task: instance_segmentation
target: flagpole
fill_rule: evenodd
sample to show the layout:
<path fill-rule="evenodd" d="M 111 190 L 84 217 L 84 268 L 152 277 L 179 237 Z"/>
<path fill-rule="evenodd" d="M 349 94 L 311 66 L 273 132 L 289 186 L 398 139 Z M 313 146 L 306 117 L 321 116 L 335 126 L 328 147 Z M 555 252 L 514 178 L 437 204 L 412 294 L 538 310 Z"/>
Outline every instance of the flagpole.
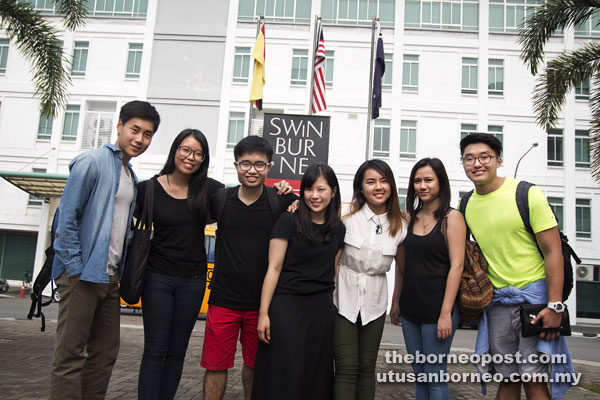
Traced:
<path fill-rule="evenodd" d="M 308 114 L 312 116 L 312 106 L 314 87 L 315 62 L 316 55 L 318 42 L 319 38 L 317 36 L 319 32 L 318 27 L 319 22 L 322 17 L 315 15 L 315 25 L 313 42 L 313 46 L 312 59 L 310 60 L 311 70 L 311 81 L 309 97 L 308 108 Z"/>
<path fill-rule="evenodd" d="M 249 137 L 251 134 L 252 125 L 253 117 L 252 119 L 253 109 L 253 104 L 254 103 L 250 102 L 249 110 L 248 135 Z M 261 23 L 261 22 L 264 18 L 264 16 L 260 15 L 257 24 L 255 38 L 258 37 L 260 31 Z M 254 66 L 255 68 L 256 61 L 255 59 L 254 62 Z"/>
<path fill-rule="evenodd" d="M 376 23 L 379 19 L 373 16 L 372 25 L 371 52 L 370 59 L 369 85 L 368 102 L 367 128 L 366 141 L 365 160 L 368 160 L 370 157 L 370 147 L 371 125 L 372 114 L 373 88 L 373 77 L 375 40 L 376 30 Z"/>

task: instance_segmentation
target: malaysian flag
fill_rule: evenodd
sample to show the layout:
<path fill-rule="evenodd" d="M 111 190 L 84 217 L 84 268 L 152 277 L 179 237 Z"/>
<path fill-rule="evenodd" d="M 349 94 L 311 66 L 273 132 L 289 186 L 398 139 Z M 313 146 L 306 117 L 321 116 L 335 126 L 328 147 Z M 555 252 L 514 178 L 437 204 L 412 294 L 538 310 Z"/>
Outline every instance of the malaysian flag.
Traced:
<path fill-rule="evenodd" d="M 312 112 L 315 113 L 326 110 L 325 87 L 325 62 L 326 58 L 323 34 L 321 24 L 318 23 L 317 31 L 318 42 L 314 62 L 314 78 L 312 100 Z"/>

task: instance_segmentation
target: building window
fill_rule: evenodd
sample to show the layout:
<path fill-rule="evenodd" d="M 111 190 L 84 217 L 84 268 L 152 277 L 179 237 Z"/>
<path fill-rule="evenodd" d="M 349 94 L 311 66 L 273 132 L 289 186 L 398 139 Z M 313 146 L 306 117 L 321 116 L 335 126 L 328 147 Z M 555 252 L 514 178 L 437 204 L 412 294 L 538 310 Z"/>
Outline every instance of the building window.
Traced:
<path fill-rule="evenodd" d="M 148 4 L 148 0 L 87 0 L 85 6 L 89 16 L 100 17 L 113 17 L 136 18 L 146 18 Z M 31 5 L 33 9 L 43 14 L 50 15 L 57 15 L 55 4 L 55 0 L 18 0 L 18 3 L 27 3 Z"/>
<path fill-rule="evenodd" d="M 418 65 L 419 55 L 404 55 L 403 58 L 402 91 L 418 92 Z"/>
<path fill-rule="evenodd" d="M 244 120 L 245 114 L 242 112 L 230 112 L 229 121 L 229 126 L 227 144 L 227 148 L 234 148 L 237 143 L 244 137 Z"/>
<path fill-rule="evenodd" d="M 504 32 L 517 33 L 520 26 L 525 24 L 527 18 L 535 12 L 536 8 L 544 4 L 544 0 L 489 0 L 489 32 Z"/>
<path fill-rule="evenodd" d="M 55 0 L 18 0 L 17 3 L 24 3 L 29 4 L 32 8 L 40 13 L 40 14 L 53 15 L 56 13 L 55 6 Z"/>
<path fill-rule="evenodd" d="M 477 94 L 478 65 L 478 58 L 470 58 L 462 57 L 462 93 L 467 94 Z"/>
<path fill-rule="evenodd" d="M 551 129 L 548 131 L 547 144 L 547 162 L 548 166 L 563 166 L 563 129 Z"/>
<path fill-rule="evenodd" d="M 576 99 L 584 100 L 588 100 L 589 99 L 590 91 L 590 82 L 589 78 L 584 78 L 586 79 L 582 79 L 579 83 L 575 85 L 575 89 Z"/>
<path fill-rule="evenodd" d="M 289 22 L 310 23 L 311 0 L 239 0 L 238 21 L 256 21 L 260 16 L 264 16 L 265 20 L 270 21 Z"/>
<path fill-rule="evenodd" d="M 249 77 L 250 63 L 251 49 L 248 47 L 236 47 L 235 50 L 234 69 L 233 78 L 233 82 L 242 83 L 247 83 Z"/>
<path fill-rule="evenodd" d="M 504 87 L 504 64 L 503 60 L 499 59 L 489 59 L 488 70 L 488 94 L 502 96 Z"/>
<path fill-rule="evenodd" d="M 65 112 L 63 127 L 62 136 L 62 141 L 76 141 L 77 137 L 78 128 L 80 112 L 80 105 L 67 105 Z"/>
<path fill-rule="evenodd" d="M 74 76 L 85 76 L 88 54 L 89 46 L 89 42 L 75 42 L 73 55 L 73 59 L 71 75 Z"/>
<path fill-rule="evenodd" d="M 392 82 L 393 74 L 392 72 L 393 68 L 393 54 L 387 53 L 384 56 L 385 67 L 385 71 L 383 76 L 382 79 L 382 89 L 384 89 L 391 90 L 392 86 Z"/>
<path fill-rule="evenodd" d="M 559 229 L 562 230 L 563 228 L 563 198 L 557 197 L 548 197 L 548 202 L 556 217 Z"/>
<path fill-rule="evenodd" d="M 46 115 L 40 114 L 37 137 L 38 140 L 50 140 L 52 131 L 53 117 L 52 112 L 50 115 Z"/>
<path fill-rule="evenodd" d="M 375 121 L 373 137 L 373 157 L 389 157 L 390 128 L 390 121 L 383 119 L 377 119 Z"/>
<path fill-rule="evenodd" d="M 308 50 L 300 49 L 293 49 L 292 69 L 291 74 L 291 85 L 306 85 L 307 81 Z"/>
<path fill-rule="evenodd" d="M 6 73 L 7 63 L 9 48 L 9 40 L 7 39 L 0 39 L 0 74 L 4 74 Z"/>
<path fill-rule="evenodd" d="M 401 123 L 400 151 L 400 158 L 416 158 L 416 131 L 417 121 L 408 121 L 402 120 Z"/>
<path fill-rule="evenodd" d="M 143 49 L 143 44 L 130 43 L 129 45 L 128 54 L 126 74 L 125 77 L 128 79 L 139 79 L 140 75 L 142 57 Z"/>
<path fill-rule="evenodd" d="M 43 203 L 43 199 L 34 195 L 30 194 L 28 200 L 28 206 L 40 207 Z M 37 173 L 45 173 L 47 169 L 41 168 L 34 168 L 33 167 L 32 172 Z"/>
<path fill-rule="evenodd" d="M 400 209 L 402 211 L 406 211 L 406 203 L 407 189 L 405 188 L 398 188 L 398 197 Z"/>
<path fill-rule="evenodd" d="M 395 0 L 323 0 L 321 13 L 323 23 L 328 24 L 355 25 L 372 25 L 372 17 L 379 17 L 381 26 L 390 27 L 394 27 L 395 5 Z"/>
<path fill-rule="evenodd" d="M 479 0 L 441 0 L 437 1 L 419 0 L 406 0 L 405 5 L 405 28 L 434 29 L 474 31 L 478 31 Z"/>
<path fill-rule="evenodd" d="M 328 87 L 332 87 L 333 85 L 334 63 L 334 51 L 326 51 L 325 72 L 325 86 Z"/>
<path fill-rule="evenodd" d="M 88 13 L 96 17 L 118 17 L 141 18 L 146 18 L 148 5 L 148 0 L 87 0 L 87 5 Z"/>
<path fill-rule="evenodd" d="M 590 141 L 589 136 L 589 130 L 575 130 L 575 166 L 579 168 L 590 168 L 590 156 L 589 145 Z"/>
<path fill-rule="evenodd" d="M 591 16 L 591 17 L 581 23 L 575 27 L 575 37 L 590 37 L 588 36 L 596 37 L 600 36 L 600 14 L 597 9 Z"/>
<path fill-rule="evenodd" d="M 591 199 L 576 199 L 576 238 L 591 238 Z"/>
<path fill-rule="evenodd" d="M 488 133 L 491 134 L 497 138 L 501 143 L 504 147 L 503 138 L 503 126 L 497 125 L 488 125 Z"/>
<path fill-rule="evenodd" d="M 470 134 L 478 132 L 477 131 L 477 125 L 475 124 L 462 123 L 461 126 L 461 140 Z"/>

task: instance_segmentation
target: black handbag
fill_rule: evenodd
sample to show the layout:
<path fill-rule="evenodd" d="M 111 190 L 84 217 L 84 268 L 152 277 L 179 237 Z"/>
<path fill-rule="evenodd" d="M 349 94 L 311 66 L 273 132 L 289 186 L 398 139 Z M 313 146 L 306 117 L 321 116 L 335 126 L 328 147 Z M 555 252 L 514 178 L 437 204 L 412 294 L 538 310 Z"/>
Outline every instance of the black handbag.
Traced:
<path fill-rule="evenodd" d="M 146 192 L 142 211 L 134 226 L 133 235 L 127 248 L 127 252 L 120 283 L 120 296 L 127 304 L 135 304 L 139 301 L 143 289 L 151 243 L 152 229 L 152 223 L 154 182 L 151 178 L 146 185 Z"/>
<path fill-rule="evenodd" d="M 531 321 L 548 305 L 544 304 L 522 304 L 520 307 L 520 319 L 522 327 L 522 336 L 525 337 L 538 336 L 543 332 L 550 332 L 548 333 L 560 332 L 560 336 L 571 336 L 570 317 L 569 319 L 568 308 L 561 314 L 561 323 L 560 327 L 554 328 L 543 328 L 541 321 L 535 324 L 531 324 Z"/>

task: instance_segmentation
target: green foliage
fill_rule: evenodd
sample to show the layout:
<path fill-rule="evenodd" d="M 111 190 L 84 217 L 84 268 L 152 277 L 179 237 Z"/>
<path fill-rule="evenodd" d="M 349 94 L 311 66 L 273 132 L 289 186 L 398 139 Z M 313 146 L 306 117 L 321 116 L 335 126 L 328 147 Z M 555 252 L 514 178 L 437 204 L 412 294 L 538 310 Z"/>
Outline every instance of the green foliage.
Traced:
<path fill-rule="evenodd" d="M 596 181 L 600 183 L 600 42 L 591 42 L 577 49 L 565 51 L 548 62 L 539 75 L 538 70 L 543 62 L 544 56 L 544 47 L 554 32 L 586 22 L 600 6 L 600 0 L 548 0 L 545 6 L 539 8 L 528 19 L 520 30 L 518 42 L 522 47 L 521 57 L 532 73 L 538 76 L 533 96 L 533 107 L 537 123 L 546 130 L 554 128 L 567 95 L 577 84 L 589 79 L 591 83 L 590 107 L 592 116 L 590 131 L 590 144 L 591 172 Z"/>
<path fill-rule="evenodd" d="M 68 67 L 70 63 L 62 56 L 62 45 L 53 26 L 26 2 L 18 2 L 14 0 L 0 0 L 0 26 L 25 57 L 31 61 L 31 69 L 36 95 L 40 97 L 41 108 L 44 115 L 56 114 L 58 110 L 65 105 L 68 97 L 68 86 L 71 82 Z M 63 21 L 67 29 L 75 29 L 83 24 L 86 15 L 85 0 L 62 0 L 57 5 L 57 11 L 64 16 Z"/>

